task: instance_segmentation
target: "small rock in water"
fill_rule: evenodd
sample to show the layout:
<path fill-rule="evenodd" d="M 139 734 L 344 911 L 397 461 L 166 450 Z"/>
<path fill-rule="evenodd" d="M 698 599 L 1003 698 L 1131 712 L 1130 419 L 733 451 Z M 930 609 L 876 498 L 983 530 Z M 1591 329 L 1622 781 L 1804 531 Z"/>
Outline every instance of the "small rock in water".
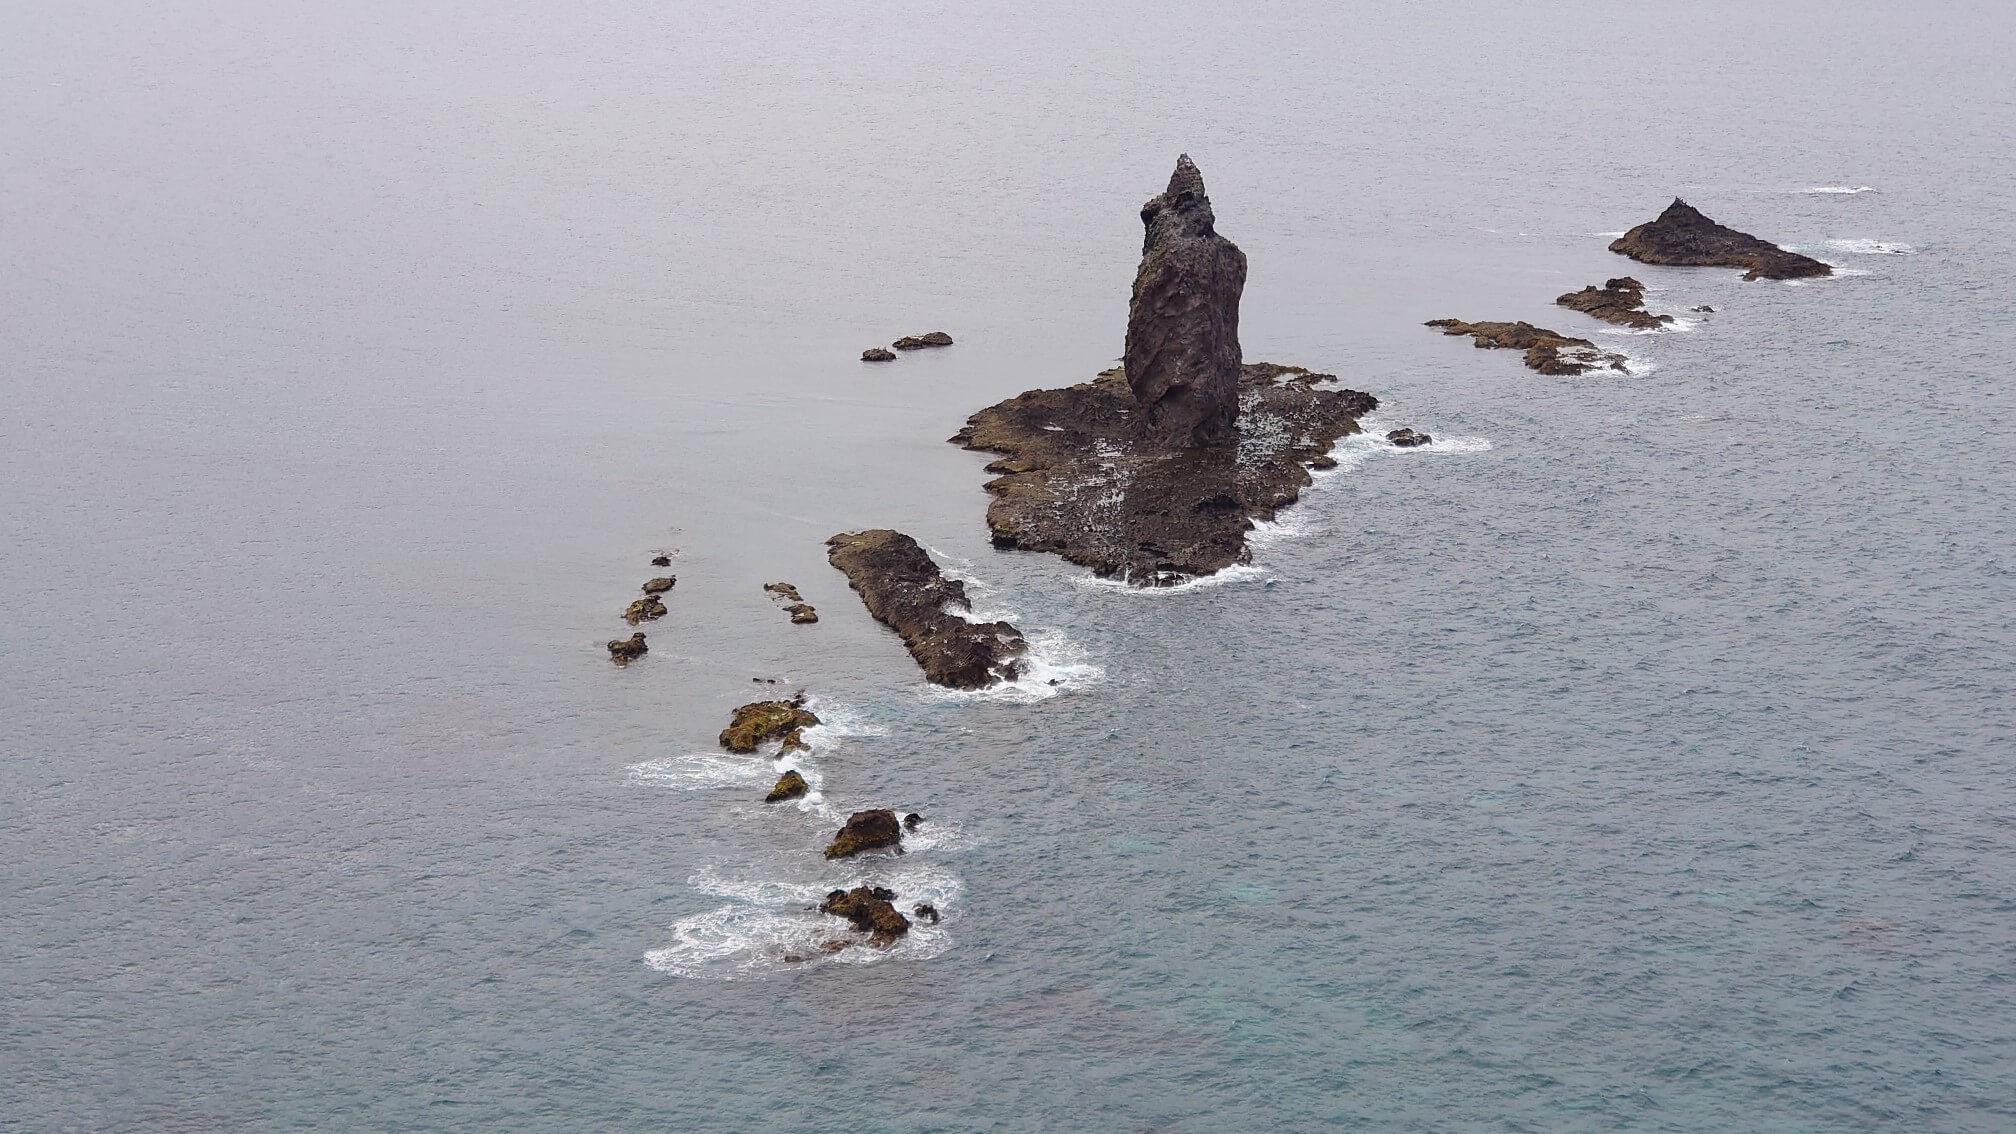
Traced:
<path fill-rule="evenodd" d="M 651 595 L 660 594 L 670 591 L 676 584 L 676 577 L 664 576 L 666 577 L 656 577 L 646 581 L 642 586 L 643 593 Z"/>
<path fill-rule="evenodd" d="M 730 725 L 721 732 L 718 739 L 721 746 L 731 752 L 748 753 L 756 751 L 760 744 L 773 739 L 783 740 L 786 749 L 806 747 L 799 735 L 799 729 L 820 724 L 819 717 L 803 707 L 803 695 L 790 701 L 769 701 L 746 704 L 734 710 Z"/>
<path fill-rule="evenodd" d="M 837 858 L 850 857 L 864 850 L 894 845 L 900 849 L 902 830 L 892 809 L 872 809 L 853 813 L 824 851 L 825 858 Z"/>
<path fill-rule="evenodd" d="M 766 803 L 780 802 L 805 795 L 809 789 L 808 783 L 797 770 L 787 770 L 777 781 L 765 798 Z"/>
<path fill-rule="evenodd" d="M 1328 470 L 1338 467 L 1339 462 L 1332 456 L 1325 454 L 1315 458 L 1310 462 L 1308 467 L 1315 470 Z"/>
<path fill-rule="evenodd" d="M 811 624 L 819 621 L 816 609 L 808 604 L 796 603 L 784 608 L 790 616 L 790 621 L 794 624 Z"/>
<path fill-rule="evenodd" d="M 903 824 L 906 829 L 913 832 L 917 830 L 924 822 L 924 818 L 920 814 L 912 812 L 906 815 L 903 820 Z"/>
<path fill-rule="evenodd" d="M 1694 312 L 1699 313 L 1715 313 L 1715 308 L 1710 305 L 1700 305 L 1690 309 Z"/>
<path fill-rule="evenodd" d="M 1653 315 L 1644 309 L 1643 284 L 1631 276 L 1608 279 L 1601 290 L 1590 284 L 1578 292 L 1564 294 L 1556 298 L 1555 303 L 1612 323 L 1641 330 L 1655 330 L 1674 322 L 1671 315 Z"/>
<path fill-rule="evenodd" d="M 864 351 L 860 357 L 861 361 L 868 362 L 883 362 L 895 360 L 897 356 L 890 350 L 880 347 L 875 347 Z"/>
<path fill-rule="evenodd" d="M 655 595 L 648 595 L 630 603 L 626 609 L 623 616 L 626 622 L 633 626 L 642 621 L 652 621 L 662 617 L 668 612 L 661 600 Z"/>
<path fill-rule="evenodd" d="M 650 565 L 656 567 L 665 567 L 670 565 L 671 561 L 670 557 L 665 555 L 659 555 L 651 558 Z"/>
<path fill-rule="evenodd" d="M 1404 448 L 1424 446 L 1432 442 L 1432 436 L 1417 432 L 1410 428 L 1400 428 L 1388 432 L 1386 439 L 1394 446 Z"/>
<path fill-rule="evenodd" d="M 913 908 L 913 914 L 920 920 L 927 921 L 935 925 L 941 921 L 941 916 L 934 906 L 928 903 L 917 903 Z"/>
<path fill-rule="evenodd" d="M 624 665 L 648 652 L 645 635 L 639 632 L 634 634 L 628 639 L 611 640 L 606 644 L 612 661 L 619 665 Z"/>
<path fill-rule="evenodd" d="M 775 595 L 783 597 L 795 602 L 802 601 L 802 596 L 794 585 L 787 582 L 765 583 L 762 589 Z"/>
<path fill-rule="evenodd" d="M 953 345 L 953 341 L 949 334 L 941 331 L 933 331 L 920 336 L 906 336 L 895 341 L 892 345 L 896 350 L 905 351 Z"/>
<path fill-rule="evenodd" d="M 870 932 L 872 943 L 886 946 L 908 932 L 911 923 L 890 903 L 896 895 L 886 889 L 863 886 L 849 891 L 837 890 L 830 892 L 821 907 L 821 911 L 845 918 L 861 930 Z"/>
<path fill-rule="evenodd" d="M 1429 320 L 1424 325 L 1440 329 L 1446 335 L 1471 335 L 1474 347 L 1522 350 L 1526 367 L 1546 375 L 1575 376 L 1605 369 L 1628 374 L 1625 356 L 1598 350 L 1590 340 L 1568 336 L 1524 322 L 1467 322 L 1452 318 Z"/>

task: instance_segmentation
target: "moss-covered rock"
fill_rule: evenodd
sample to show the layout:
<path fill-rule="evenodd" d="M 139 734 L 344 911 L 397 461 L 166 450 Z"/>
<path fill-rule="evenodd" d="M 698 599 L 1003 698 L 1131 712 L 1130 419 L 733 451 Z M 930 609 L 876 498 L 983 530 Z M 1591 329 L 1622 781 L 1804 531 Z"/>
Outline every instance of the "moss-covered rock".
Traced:
<path fill-rule="evenodd" d="M 793 742 L 800 748 L 806 747 L 797 730 L 819 724 L 819 717 L 803 707 L 803 695 L 788 701 L 765 701 L 748 704 L 735 709 L 730 725 L 719 734 L 719 745 L 732 752 L 745 753 L 754 752 L 764 742 L 775 739 Z"/>
<path fill-rule="evenodd" d="M 797 770 L 787 770 L 780 777 L 765 798 L 765 803 L 774 803 L 804 796 L 809 790 L 809 784 Z"/>
<path fill-rule="evenodd" d="M 648 595 L 629 603 L 623 615 L 626 622 L 634 626 L 640 622 L 657 620 L 668 612 L 662 601 L 655 595 Z"/>
<path fill-rule="evenodd" d="M 884 846 L 901 846 L 902 830 L 893 809 L 873 809 L 853 813 L 823 852 L 827 858 L 850 857 L 862 851 Z"/>
<path fill-rule="evenodd" d="M 634 634 L 628 639 L 609 640 L 607 647 L 612 661 L 619 665 L 623 665 L 647 653 L 646 636 L 640 632 Z"/>
<path fill-rule="evenodd" d="M 871 933 L 871 943 L 887 946 L 908 932 L 911 923 L 892 905 L 893 893 L 883 889 L 862 886 L 849 890 L 835 890 L 829 893 L 821 906 L 822 911 L 845 918 L 858 929 Z"/>

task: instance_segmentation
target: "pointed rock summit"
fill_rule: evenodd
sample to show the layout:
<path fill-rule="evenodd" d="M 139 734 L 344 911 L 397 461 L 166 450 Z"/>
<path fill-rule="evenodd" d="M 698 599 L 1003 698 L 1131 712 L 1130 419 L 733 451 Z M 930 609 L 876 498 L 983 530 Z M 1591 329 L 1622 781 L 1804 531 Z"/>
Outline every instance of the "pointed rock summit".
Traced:
<path fill-rule="evenodd" d="M 1194 448 L 1229 445 L 1235 443 L 1242 355 L 1238 339 L 1239 305 L 1247 270 L 1246 257 L 1238 247 L 1214 231 L 1215 218 L 1199 170 L 1187 155 L 1180 155 L 1165 192 L 1145 203 L 1141 213 L 1145 231 L 1143 256 L 1133 288 L 1123 363 L 1128 384 L 1142 411 L 1142 440 L 1164 448 Z"/>
<path fill-rule="evenodd" d="M 1718 224 L 1677 196 L 1658 218 L 1632 228 L 1609 246 L 1610 250 L 1641 262 L 1664 265 L 1737 267 L 1747 269 L 1744 279 L 1789 279 L 1831 275 L 1833 269 L 1824 262 L 1792 252 L 1747 233 Z"/>

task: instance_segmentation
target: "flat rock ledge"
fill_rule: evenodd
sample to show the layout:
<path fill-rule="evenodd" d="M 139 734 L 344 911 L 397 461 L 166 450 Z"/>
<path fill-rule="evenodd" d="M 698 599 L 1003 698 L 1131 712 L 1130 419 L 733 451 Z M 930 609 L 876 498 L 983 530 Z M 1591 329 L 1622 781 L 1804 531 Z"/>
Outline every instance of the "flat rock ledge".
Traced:
<path fill-rule="evenodd" d="M 1560 376 L 1575 376 L 1601 370 L 1629 373 L 1623 355 L 1598 350 L 1590 340 L 1568 336 L 1524 322 L 1467 322 L 1452 318 L 1429 320 L 1424 325 L 1441 329 L 1445 335 L 1471 335 L 1474 347 L 1523 350 L 1525 366 L 1542 374 Z"/>
<path fill-rule="evenodd" d="M 977 689 L 1019 677 L 1027 645 L 1020 631 L 1007 622 L 971 622 L 955 612 L 971 610 L 963 582 L 945 578 L 933 560 L 910 536 L 887 528 L 835 535 L 828 540 L 829 562 L 845 574 L 873 617 L 897 632 L 931 683 L 958 689 Z"/>
<path fill-rule="evenodd" d="M 764 743 L 773 740 L 781 741 L 779 752 L 810 750 L 802 735 L 802 729 L 818 725 L 821 719 L 804 706 L 803 694 L 790 700 L 763 701 L 743 705 L 734 710 L 730 725 L 719 734 L 718 741 L 722 748 L 734 753 L 753 753 Z"/>
<path fill-rule="evenodd" d="M 1674 322 L 1672 315 L 1652 315 L 1644 309 L 1643 284 L 1631 276 L 1608 279 L 1601 290 L 1590 284 L 1579 291 L 1563 294 L 1555 299 L 1557 304 L 1617 325 L 1640 330 L 1658 330 Z"/>
<path fill-rule="evenodd" d="M 1832 275 L 1833 269 L 1824 262 L 1792 252 L 1750 234 L 1718 224 L 1678 197 L 1655 219 L 1632 228 L 1609 245 L 1610 250 L 1644 263 L 1661 265 L 1734 267 L 1746 269 L 1743 279 L 1792 279 Z"/>
<path fill-rule="evenodd" d="M 1335 377 L 1303 368 L 1262 363 L 1240 367 L 1236 445 L 1173 449 L 1141 439 L 1140 406 L 1121 367 L 1102 372 L 1094 381 L 1066 388 L 1029 391 L 974 414 L 951 442 L 970 449 L 1003 455 L 986 469 L 999 475 L 983 487 L 994 497 L 986 514 L 995 547 L 1055 553 L 1096 573 L 1143 586 L 1170 585 L 1251 560 L 1245 537 L 1257 520 L 1270 520 L 1312 482 L 1305 465 L 1322 458 L 1338 438 L 1359 431 L 1358 418 L 1376 408 L 1377 398 L 1359 391 L 1317 388 Z"/>

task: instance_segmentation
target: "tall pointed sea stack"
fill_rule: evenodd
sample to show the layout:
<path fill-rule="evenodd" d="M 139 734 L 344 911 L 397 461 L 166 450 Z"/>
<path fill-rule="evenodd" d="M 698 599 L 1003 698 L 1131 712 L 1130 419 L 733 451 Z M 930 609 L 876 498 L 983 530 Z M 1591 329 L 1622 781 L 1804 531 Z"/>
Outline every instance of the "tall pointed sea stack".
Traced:
<path fill-rule="evenodd" d="M 1246 257 L 1238 247 L 1214 231 L 1214 215 L 1199 172 L 1187 154 L 1180 156 L 1165 192 L 1144 204 L 1141 214 L 1145 229 L 1143 257 L 1133 287 L 1124 359 L 1127 382 L 1143 411 L 1142 440 L 1170 449 L 1229 445 L 1235 443 L 1242 355 L 1238 339 L 1239 304 L 1246 276 Z"/>

